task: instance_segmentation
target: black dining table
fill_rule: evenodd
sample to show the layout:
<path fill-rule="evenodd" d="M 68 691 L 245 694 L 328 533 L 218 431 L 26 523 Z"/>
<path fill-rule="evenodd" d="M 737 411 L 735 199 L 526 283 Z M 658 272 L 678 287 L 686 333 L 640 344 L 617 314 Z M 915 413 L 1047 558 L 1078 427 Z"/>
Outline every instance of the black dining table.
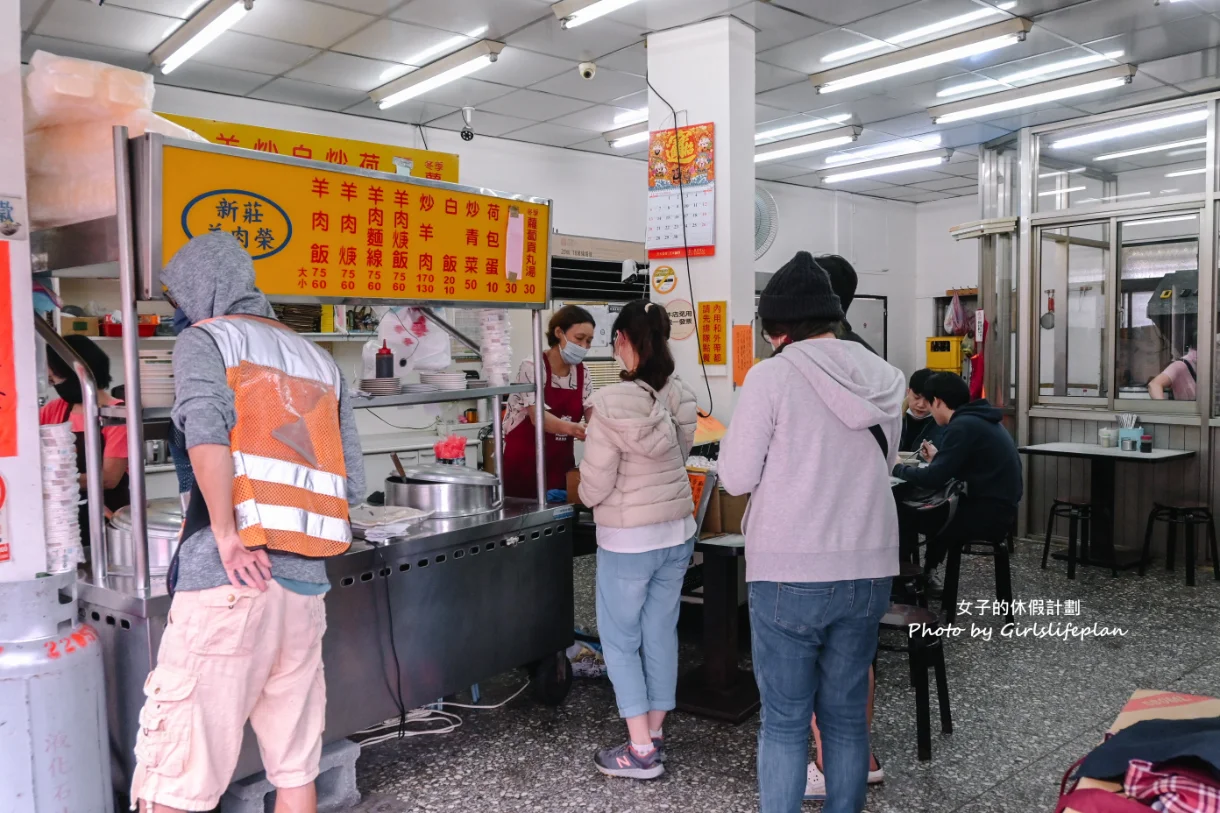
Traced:
<path fill-rule="evenodd" d="M 1193 450 L 1153 449 L 1149 452 L 1125 451 L 1117 447 L 1104 447 L 1098 444 L 1067 442 L 1053 442 L 1020 447 L 1019 451 L 1024 454 L 1071 458 L 1088 460 L 1090 465 L 1090 502 L 1092 513 L 1088 555 L 1079 563 L 1119 570 L 1138 566 L 1142 551 L 1136 548 L 1127 548 L 1114 545 L 1115 487 L 1116 467 L 1119 462 L 1146 465 L 1157 464 L 1187 459 L 1196 455 Z M 1057 553 L 1053 556 L 1058 559 L 1066 558 L 1066 554 Z"/>

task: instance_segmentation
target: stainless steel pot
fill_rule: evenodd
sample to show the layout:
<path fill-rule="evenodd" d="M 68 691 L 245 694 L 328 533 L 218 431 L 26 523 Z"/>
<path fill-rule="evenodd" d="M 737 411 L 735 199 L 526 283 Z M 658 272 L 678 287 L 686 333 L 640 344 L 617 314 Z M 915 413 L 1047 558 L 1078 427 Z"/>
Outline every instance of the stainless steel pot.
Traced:
<path fill-rule="evenodd" d="M 179 498 L 164 498 L 147 501 L 147 522 L 148 558 L 150 574 L 154 576 L 163 576 L 167 573 L 178 544 L 182 523 L 182 510 Z M 131 531 L 132 523 L 129 507 L 123 507 L 114 513 L 107 526 L 107 544 L 110 572 L 122 575 L 133 575 L 135 559 L 134 542 Z"/>
<path fill-rule="evenodd" d="M 470 516 L 497 510 L 502 504 L 499 479 L 493 474 L 462 466 L 425 465 L 405 469 L 405 477 L 393 475 L 386 479 L 384 489 L 386 505 L 410 507 L 433 512 L 433 516 L 444 518 Z"/>

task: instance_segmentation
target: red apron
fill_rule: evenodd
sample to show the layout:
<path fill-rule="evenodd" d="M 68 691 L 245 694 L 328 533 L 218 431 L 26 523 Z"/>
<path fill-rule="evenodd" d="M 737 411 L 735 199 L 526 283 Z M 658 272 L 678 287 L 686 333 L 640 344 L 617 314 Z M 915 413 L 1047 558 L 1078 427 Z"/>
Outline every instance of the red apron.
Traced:
<path fill-rule="evenodd" d="M 536 457 L 534 425 L 528 418 L 506 435 L 503 470 L 504 476 L 503 488 L 506 496 L 530 499 L 536 499 Z M 550 412 L 561 420 L 579 422 L 584 414 L 583 394 L 585 371 L 583 364 L 576 365 L 576 388 L 572 390 L 553 387 L 549 358 L 543 353 L 545 369 L 544 404 L 538 407 Z M 574 440 L 571 436 L 546 434 L 544 444 L 544 459 L 547 490 L 566 488 L 566 474 L 575 467 Z"/>

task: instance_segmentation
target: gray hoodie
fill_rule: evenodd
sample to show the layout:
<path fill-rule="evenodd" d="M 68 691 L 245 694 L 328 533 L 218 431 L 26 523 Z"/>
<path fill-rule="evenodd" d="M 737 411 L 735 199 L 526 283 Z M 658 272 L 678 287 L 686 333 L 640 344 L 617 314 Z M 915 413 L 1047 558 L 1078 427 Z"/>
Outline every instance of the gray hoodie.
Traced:
<path fill-rule="evenodd" d="M 787 346 L 781 355 L 758 364 L 748 375 L 720 450 L 718 472 L 721 483 L 730 494 L 751 494 L 744 525 L 748 581 L 797 582 L 827 582 L 893 576 L 899 571 L 897 512 L 888 477 L 897 456 L 905 381 L 901 372 L 857 343 L 816 338 Z M 879 425 L 888 442 L 888 461 L 869 427 Z"/>
<path fill-rule="evenodd" d="M 218 231 L 194 237 L 173 256 L 160 277 L 192 324 L 216 316 L 241 314 L 275 318 L 267 298 L 256 288 L 252 258 L 232 236 Z M 187 448 L 207 444 L 228 445 L 236 420 L 234 393 L 228 384 L 223 360 L 213 339 L 203 330 L 188 328 L 176 339 L 174 353 L 175 403 L 171 414 L 175 424 L 185 435 Z M 229 584 L 211 529 L 203 529 L 184 541 L 180 549 L 176 590 L 197 590 Z M 346 381 L 340 389 L 340 422 L 349 504 L 360 504 L 366 495 L 363 459 Z M 275 579 L 324 585 L 327 581 L 325 561 L 269 552 Z"/>

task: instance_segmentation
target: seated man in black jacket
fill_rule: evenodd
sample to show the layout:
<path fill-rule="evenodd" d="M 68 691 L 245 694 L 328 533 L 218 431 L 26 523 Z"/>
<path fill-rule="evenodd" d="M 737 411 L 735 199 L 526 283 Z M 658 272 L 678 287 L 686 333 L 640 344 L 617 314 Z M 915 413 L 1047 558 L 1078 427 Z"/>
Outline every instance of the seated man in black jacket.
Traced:
<path fill-rule="evenodd" d="M 941 444 L 931 452 L 930 463 L 925 467 L 898 465 L 893 474 L 918 487 L 939 488 L 952 479 L 964 482 L 967 489 L 949 526 L 928 540 L 925 572 L 938 566 L 951 546 L 964 544 L 972 539 L 1002 539 L 1012 525 L 1023 490 L 1021 462 L 1013 440 L 1001 423 L 1002 412 L 983 399 L 970 401 L 968 385 L 961 377 L 951 373 L 936 373 L 924 382 L 921 393 L 929 403 L 936 423 L 944 429 Z"/>
<path fill-rule="evenodd" d="M 899 451 L 906 452 L 918 452 L 925 440 L 935 446 L 940 444 L 943 428 L 938 425 L 931 411 L 931 407 L 922 394 L 922 390 L 928 379 L 934 374 L 932 370 L 926 368 L 915 371 L 910 378 L 906 401 L 906 409 L 903 415 Z"/>

